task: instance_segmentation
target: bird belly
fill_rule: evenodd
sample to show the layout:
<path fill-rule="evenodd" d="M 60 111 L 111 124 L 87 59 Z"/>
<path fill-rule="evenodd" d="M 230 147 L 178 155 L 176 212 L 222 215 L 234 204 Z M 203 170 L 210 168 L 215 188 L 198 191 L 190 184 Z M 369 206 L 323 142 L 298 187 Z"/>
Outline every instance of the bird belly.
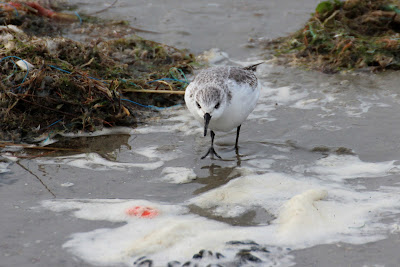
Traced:
<path fill-rule="evenodd" d="M 217 119 L 211 118 L 209 128 L 214 131 L 222 131 L 226 132 L 236 128 L 243 123 L 249 115 L 254 109 L 256 105 L 260 92 L 258 87 L 254 90 L 249 87 L 241 90 L 236 91 L 232 98 L 230 103 L 225 109 L 223 114 Z"/>

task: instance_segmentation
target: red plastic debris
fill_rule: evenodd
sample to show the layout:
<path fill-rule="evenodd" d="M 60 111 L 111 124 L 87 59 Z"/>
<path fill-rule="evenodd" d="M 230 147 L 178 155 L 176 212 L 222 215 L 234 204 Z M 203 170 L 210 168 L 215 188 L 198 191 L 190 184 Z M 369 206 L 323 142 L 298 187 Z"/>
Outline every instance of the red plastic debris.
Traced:
<path fill-rule="evenodd" d="M 39 15 L 51 18 L 57 13 L 49 9 L 43 7 L 39 4 L 35 2 L 28 2 L 25 4 L 37 10 Z"/>
<path fill-rule="evenodd" d="M 136 207 L 128 208 L 125 212 L 126 214 L 130 216 L 134 216 L 142 218 L 153 218 L 159 215 L 159 211 L 153 208 L 149 207 L 139 206 L 134 206 Z"/>
<path fill-rule="evenodd" d="M 39 3 L 35 2 L 26 2 L 22 3 L 16 2 L 8 2 L 4 3 L 0 3 L 0 8 L 6 11 L 13 11 L 14 9 L 21 10 L 30 11 L 34 11 L 35 14 L 57 20 L 66 21 L 76 21 L 80 19 L 75 15 L 57 12 L 54 11 L 50 9 L 48 9 L 40 5 Z"/>

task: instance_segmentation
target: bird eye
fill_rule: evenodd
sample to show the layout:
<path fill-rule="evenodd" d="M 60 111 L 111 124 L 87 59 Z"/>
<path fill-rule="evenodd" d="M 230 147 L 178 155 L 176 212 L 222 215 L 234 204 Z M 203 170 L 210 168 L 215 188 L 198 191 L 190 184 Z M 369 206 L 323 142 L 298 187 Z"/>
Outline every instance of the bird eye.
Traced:
<path fill-rule="evenodd" d="M 220 106 L 220 102 L 219 102 L 215 105 L 215 109 L 218 109 Z"/>
<path fill-rule="evenodd" d="M 197 101 L 196 104 L 199 109 L 201 109 L 201 107 L 199 103 Z"/>

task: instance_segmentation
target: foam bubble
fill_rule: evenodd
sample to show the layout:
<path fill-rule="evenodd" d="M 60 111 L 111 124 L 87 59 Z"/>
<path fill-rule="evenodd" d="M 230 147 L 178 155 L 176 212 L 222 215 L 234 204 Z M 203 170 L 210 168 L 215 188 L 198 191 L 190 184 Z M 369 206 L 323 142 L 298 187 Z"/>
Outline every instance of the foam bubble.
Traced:
<path fill-rule="evenodd" d="M 162 174 L 164 175 L 161 179 L 168 182 L 173 183 L 179 184 L 186 183 L 193 181 L 197 177 L 193 170 L 188 168 L 182 167 L 167 167 L 163 169 Z"/>

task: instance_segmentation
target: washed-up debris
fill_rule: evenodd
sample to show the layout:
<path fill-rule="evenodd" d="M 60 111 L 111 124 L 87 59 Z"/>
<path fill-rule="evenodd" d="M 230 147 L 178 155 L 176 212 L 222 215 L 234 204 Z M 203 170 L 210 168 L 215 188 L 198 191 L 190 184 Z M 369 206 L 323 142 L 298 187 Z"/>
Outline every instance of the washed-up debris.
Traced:
<path fill-rule="evenodd" d="M 396 0 L 350 0 L 344 1 L 330 0 L 319 3 L 316 8 L 315 12 L 303 28 L 288 36 L 264 43 L 265 47 L 271 49 L 279 62 L 315 69 L 328 73 L 332 73 L 343 70 L 362 69 L 372 70 L 395 69 L 400 69 L 400 1 Z"/>
<path fill-rule="evenodd" d="M 21 70 L 26 71 L 32 70 L 35 67 L 32 64 L 25 60 L 17 60 L 19 61 L 15 62 L 18 67 L 20 67 Z"/>
<path fill-rule="evenodd" d="M 111 22 L 104 28 L 100 38 L 91 38 L 91 42 L 79 42 L 63 37 L 61 32 L 66 30 L 65 23 L 70 20 L 62 20 L 62 24 L 54 20 L 65 13 L 56 11 L 56 15 L 45 15 L 37 2 L 24 2 L 19 7 L 14 1 L 0 6 L 0 21 L 3 25 L 0 30 L 0 140 L 19 142 L 32 142 L 38 135 L 51 137 L 60 132 L 89 131 L 99 130 L 103 127 L 122 126 L 134 126 L 150 115 L 148 111 L 182 103 L 184 90 L 188 83 L 185 75 L 192 72 L 193 55 L 170 46 L 141 38 L 131 33 L 133 28 L 125 24 L 118 24 L 117 29 L 128 28 L 124 33 L 130 33 L 129 37 L 115 38 L 107 34 L 114 27 Z M 75 22 L 76 28 L 85 28 L 85 23 Z M 94 19 L 89 25 L 93 27 L 96 23 Z M 35 26 L 40 25 L 37 35 Z M 84 21 L 90 17 L 82 15 Z M 33 13 L 32 8 L 39 10 Z M 105 25 L 104 21 L 98 23 Z"/>
<path fill-rule="evenodd" d="M 130 216 L 142 218 L 146 218 L 150 219 L 155 217 L 158 216 L 159 212 L 157 209 L 150 207 L 138 206 L 134 206 L 136 207 L 132 207 L 126 210 L 125 213 Z"/>
<path fill-rule="evenodd" d="M 73 14 L 63 13 L 54 11 L 41 5 L 40 3 L 32 1 L 19 2 L 15 1 L 8 2 L 4 2 L 0 3 L 0 8 L 5 12 L 11 12 L 15 11 L 15 13 L 18 17 L 20 15 L 21 11 L 25 13 L 31 13 L 36 15 L 45 17 L 56 20 L 65 21 L 75 21 L 79 20 L 79 17 Z"/>

